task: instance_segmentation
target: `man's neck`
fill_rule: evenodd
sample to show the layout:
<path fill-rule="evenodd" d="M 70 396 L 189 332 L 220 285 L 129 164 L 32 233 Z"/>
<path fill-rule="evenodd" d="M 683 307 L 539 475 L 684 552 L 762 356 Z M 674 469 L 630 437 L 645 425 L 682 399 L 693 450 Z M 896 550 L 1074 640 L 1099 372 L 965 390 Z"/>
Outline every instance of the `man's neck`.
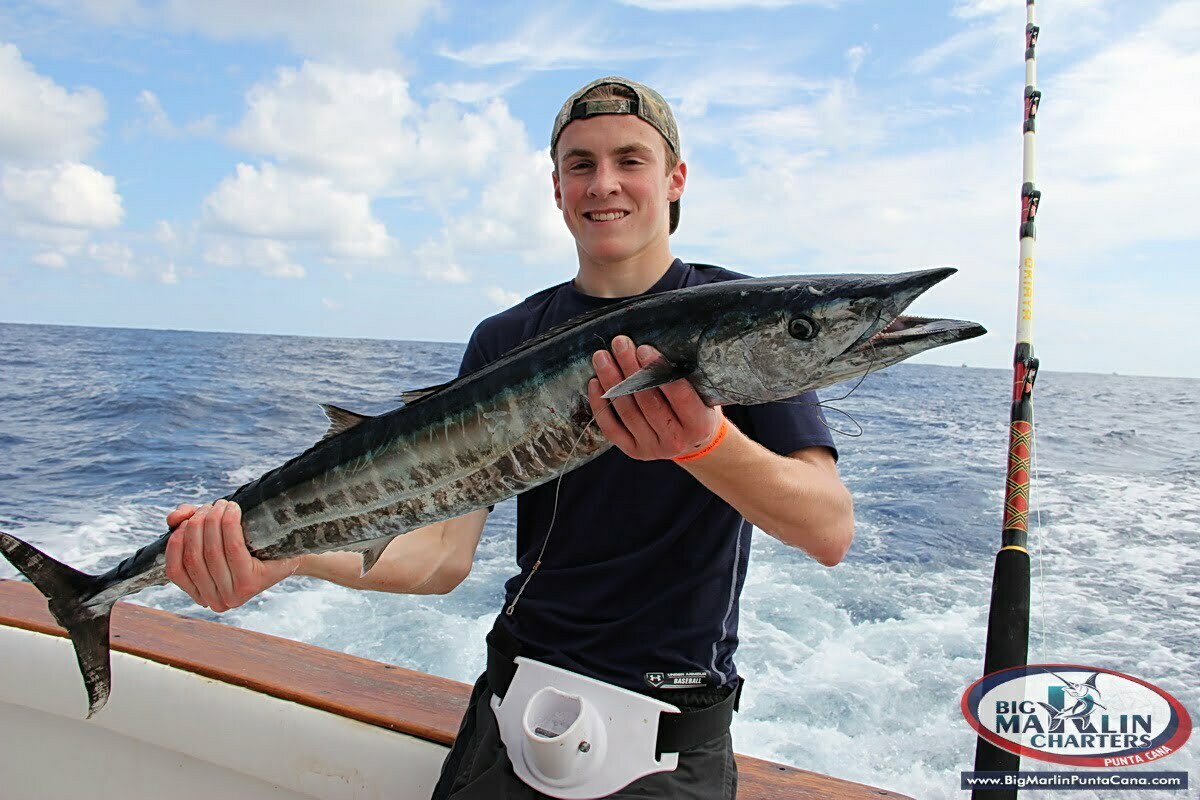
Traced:
<path fill-rule="evenodd" d="M 614 262 L 596 262 L 579 252 L 579 269 L 574 279 L 574 287 L 583 294 L 604 298 L 630 297 L 644 293 L 659 281 L 675 260 L 667 244 L 660 248 L 654 248 L 653 252 L 644 252 L 624 261 Z"/>

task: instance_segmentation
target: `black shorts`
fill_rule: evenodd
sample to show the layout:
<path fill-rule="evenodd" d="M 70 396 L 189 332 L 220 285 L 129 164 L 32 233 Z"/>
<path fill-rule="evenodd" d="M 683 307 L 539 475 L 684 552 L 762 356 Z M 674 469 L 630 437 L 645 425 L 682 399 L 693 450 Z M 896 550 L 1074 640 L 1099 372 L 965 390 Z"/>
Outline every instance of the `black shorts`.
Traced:
<path fill-rule="evenodd" d="M 443 765 L 441 775 L 431 800 L 540 800 L 548 797 L 525 784 L 513 771 L 490 703 L 491 693 L 484 674 L 476 682 L 456 740 Z M 642 777 L 609 797 L 614 798 L 667 798 L 683 800 L 732 800 L 736 797 L 737 773 L 730 734 L 726 731 L 722 736 L 679 754 L 678 766 L 674 771 L 656 773 Z M 720 699 L 719 690 L 677 691 L 659 698 L 684 709 L 701 707 Z"/>

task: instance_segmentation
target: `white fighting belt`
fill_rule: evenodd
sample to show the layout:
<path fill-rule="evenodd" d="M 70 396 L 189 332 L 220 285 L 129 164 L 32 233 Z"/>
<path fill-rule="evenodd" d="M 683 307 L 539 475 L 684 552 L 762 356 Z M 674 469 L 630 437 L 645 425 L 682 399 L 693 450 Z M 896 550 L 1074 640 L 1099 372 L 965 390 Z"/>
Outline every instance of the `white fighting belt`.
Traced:
<path fill-rule="evenodd" d="M 678 708 L 650 697 L 524 657 L 516 657 L 517 670 L 502 700 L 493 694 L 490 701 L 514 771 L 529 786 L 545 794 L 566 800 L 583 800 L 608 796 L 647 774 L 675 770 L 679 753 L 663 753 L 660 760 L 655 756 L 661 712 L 678 713 Z"/>

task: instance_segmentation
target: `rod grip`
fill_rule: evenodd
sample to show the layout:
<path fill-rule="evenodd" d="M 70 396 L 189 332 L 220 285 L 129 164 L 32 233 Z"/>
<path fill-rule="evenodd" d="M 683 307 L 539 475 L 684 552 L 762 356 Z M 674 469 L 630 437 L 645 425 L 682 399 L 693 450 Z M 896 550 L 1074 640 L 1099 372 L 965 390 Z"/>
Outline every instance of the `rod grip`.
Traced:
<path fill-rule="evenodd" d="M 985 675 L 1007 668 L 1026 664 L 1028 655 L 1028 635 L 1030 600 L 1030 561 L 1028 553 L 1022 549 L 1005 548 L 998 552 L 995 563 L 984 666 Z M 979 771 L 1017 771 L 1020 766 L 1020 756 L 1002 749 L 978 737 L 974 770 Z M 973 790 L 972 800 L 1016 800 L 1017 789 L 1005 790 Z"/>

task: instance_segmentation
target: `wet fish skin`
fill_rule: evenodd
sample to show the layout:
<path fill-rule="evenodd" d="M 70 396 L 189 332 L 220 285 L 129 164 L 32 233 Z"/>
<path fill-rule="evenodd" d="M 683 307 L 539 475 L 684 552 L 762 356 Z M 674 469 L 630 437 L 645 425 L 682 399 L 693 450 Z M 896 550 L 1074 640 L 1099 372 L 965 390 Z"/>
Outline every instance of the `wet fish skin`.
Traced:
<path fill-rule="evenodd" d="M 430 390 L 410 394 L 411 403 L 373 418 L 327 406 L 331 432 L 310 449 L 225 497 L 240 504 L 247 545 L 255 557 L 269 559 L 339 550 L 361 551 L 365 573 L 395 535 L 489 506 L 547 482 L 594 459 L 612 446 L 592 423 L 585 387 L 593 374 L 591 355 L 620 335 L 654 346 L 665 359 L 606 393 L 615 397 L 686 376 L 708 405 L 761 403 L 787 398 L 883 368 L 930 348 L 983 334 L 976 323 L 899 317 L 912 300 L 955 270 L 941 269 L 895 275 L 796 276 L 744 279 L 631 298 L 577 318 L 526 343 L 482 369 Z M 165 581 L 166 533 L 102 575 L 87 575 L 57 562 L 21 540 L 0 531 L 0 551 L 49 598 L 51 611 L 72 636 L 89 696 L 89 717 L 103 706 L 109 694 L 108 620 L 112 605 L 122 597 Z"/>

